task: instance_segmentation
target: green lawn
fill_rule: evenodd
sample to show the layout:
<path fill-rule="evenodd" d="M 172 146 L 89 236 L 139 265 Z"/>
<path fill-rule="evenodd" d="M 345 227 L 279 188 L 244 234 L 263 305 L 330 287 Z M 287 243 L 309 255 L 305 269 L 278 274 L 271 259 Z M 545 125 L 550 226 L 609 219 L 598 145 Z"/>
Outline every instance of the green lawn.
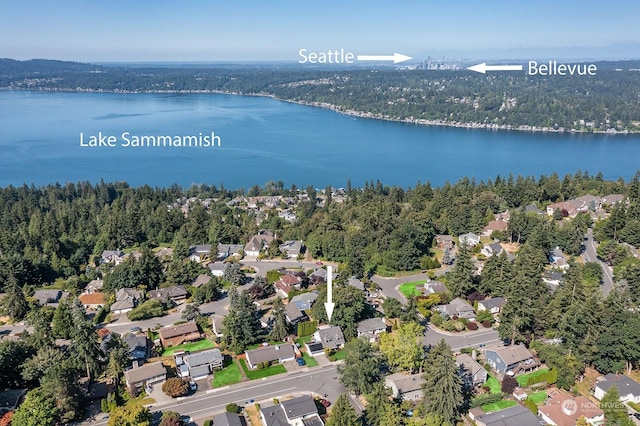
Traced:
<path fill-rule="evenodd" d="M 263 378 L 279 374 L 287 373 L 284 365 L 280 364 L 274 365 L 264 369 L 258 370 L 249 370 L 244 359 L 240 359 L 239 361 L 242 368 L 245 374 L 250 380 L 254 380 Z"/>
<path fill-rule="evenodd" d="M 517 405 L 516 401 L 510 400 L 501 400 L 494 403 L 486 404 L 481 407 L 485 413 L 493 412 L 501 410 Z"/>
<path fill-rule="evenodd" d="M 632 402 L 627 402 L 627 403 L 631 408 L 637 412 L 640 412 L 640 404 Z"/>
<path fill-rule="evenodd" d="M 536 405 L 540 404 L 546 400 L 547 399 L 547 395 L 545 391 L 540 391 L 529 395 L 527 399 L 528 399 L 532 400 Z"/>
<path fill-rule="evenodd" d="M 409 298 L 413 296 L 417 296 L 422 294 L 416 287 L 417 285 L 421 285 L 425 283 L 426 281 L 421 280 L 419 281 L 410 282 L 402 284 L 399 286 L 399 290 L 405 297 Z"/>
<path fill-rule="evenodd" d="M 492 394 L 496 394 L 501 393 L 501 385 L 499 381 L 494 377 L 490 375 L 489 374 L 486 384 L 490 389 L 490 393 Z"/>
<path fill-rule="evenodd" d="M 196 342 L 183 344 L 183 345 L 168 347 L 162 354 L 162 356 L 171 356 L 175 351 L 182 350 L 191 352 L 196 351 L 212 348 L 215 346 L 210 340 L 206 339 L 201 340 Z"/>
<path fill-rule="evenodd" d="M 526 387 L 527 380 L 531 377 L 535 377 L 540 375 L 545 374 L 549 371 L 547 368 L 544 368 L 539 370 L 526 374 L 516 377 L 517 382 L 520 387 Z"/>
<path fill-rule="evenodd" d="M 318 362 L 312 357 L 305 352 L 305 353 L 302 354 L 302 358 L 303 358 L 306 364 L 306 366 L 311 367 L 317 366 L 318 364 Z"/>
<path fill-rule="evenodd" d="M 216 371 L 214 373 L 214 378 L 212 383 L 212 387 L 220 387 L 232 384 L 239 383 L 242 379 L 242 374 L 238 365 L 237 362 L 232 362 L 231 364 L 222 370 Z"/>
<path fill-rule="evenodd" d="M 330 362 L 331 361 L 344 360 L 346 356 L 346 351 L 343 349 L 341 349 L 329 357 Z"/>
<path fill-rule="evenodd" d="M 303 346 L 304 348 L 304 344 L 312 340 L 313 339 L 313 335 L 308 335 L 310 336 L 306 336 L 295 339 L 295 343 L 300 344 L 302 348 Z"/>

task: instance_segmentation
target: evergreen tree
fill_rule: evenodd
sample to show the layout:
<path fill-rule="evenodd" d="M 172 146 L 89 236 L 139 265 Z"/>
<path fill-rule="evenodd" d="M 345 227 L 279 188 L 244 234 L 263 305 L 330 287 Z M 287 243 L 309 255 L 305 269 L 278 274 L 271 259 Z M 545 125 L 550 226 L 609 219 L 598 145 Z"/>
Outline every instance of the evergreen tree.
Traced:
<path fill-rule="evenodd" d="M 54 337 L 62 339 L 69 339 L 73 325 L 73 321 L 69 304 L 69 299 L 65 299 L 60 301 L 54 313 L 52 323 L 52 330 Z"/>
<path fill-rule="evenodd" d="M 472 258 L 467 245 L 462 241 L 459 246 L 458 252 L 453 270 L 449 273 L 448 280 L 450 284 L 450 289 L 455 297 L 464 296 L 470 294 L 473 290 L 475 285 L 473 281 L 473 273 L 475 269 Z"/>
<path fill-rule="evenodd" d="M 620 401 L 620 395 L 616 386 L 611 386 L 602 399 L 600 405 L 604 413 L 606 425 L 619 426 L 623 420 L 627 420 L 627 410 L 625 404 Z"/>
<path fill-rule="evenodd" d="M 391 389 L 386 386 L 383 382 L 378 382 L 373 385 L 372 391 L 366 395 L 367 404 L 364 416 L 367 424 L 374 425 L 380 425 L 385 415 L 386 407 L 391 401 Z"/>
<path fill-rule="evenodd" d="M 381 376 L 380 367 L 380 357 L 371 344 L 363 339 L 355 338 L 346 344 L 344 349 L 346 353 L 344 363 L 338 366 L 338 371 L 340 375 L 340 381 L 344 384 L 346 388 L 357 395 L 369 393 L 373 388 L 373 384 L 379 381 Z"/>
<path fill-rule="evenodd" d="M 260 319 L 256 306 L 252 301 L 247 292 L 238 293 L 234 286 L 230 292 L 230 305 L 229 312 L 225 317 L 223 321 L 224 332 L 227 348 L 237 353 L 243 352 L 246 347 L 259 341 L 262 330 Z"/>
<path fill-rule="evenodd" d="M 274 302 L 272 311 L 272 315 L 274 320 L 273 326 L 269 335 L 269 339 L 276 341 L 282 341 L 286 338 L 289 333 L 289 330 L 286 317 L 285 306 L 281 298 L 279 296 Z"/>
<path fill-rule="evenodd" d="M 347 394 L 341 394 L 336 401 L 325 424 L 327 426 L 359 426 L 360 424 L 355 410 L 350 402 Z"/>
<path fill-rule="evenodd" d="M 425 380 L 423 387 L 423 394 L 426 401 L 425 408 L 427 412 L 438 414 L 445 420 L 452 424 L 456 424 L 463 402 L 463 384 L 451 350 L 448 344 L 443 339 L 437 345 L 431 348 L 425 361 L 425 372 L 423 376 Z"/>
<path fill-rule="evenodd" d="M 491 296 L 504 294 L 504 288 L 506 284 L 511 278 L 511 264 L 509 261 L 505 250 L 504 250 L 497 256 L 492 256 L 488 258 L 482 270 L 481 278 L 478 290 L 482 294 Z"/>
<path fill-rule="evenodd" d="M 17 321 L 22 320 L 26 315 L 29 310 L 28 304 L 22 289 L 19 285 L 17 279 L 13 273 L 11 273 L 5 283 L 4 286 L 6 293 L 1 302 L 2 312 L 10 316 L 12 320 Z"/>
<path fill-rule="evenodd" d="M 71 306 L 71 310 L 74 326 L 71 335 L 73 342 L 71 349 L 84 365 L 86 370 L 86 377 L 91 378 L 93 372 L 97 372 L 99 367 L 99 361 L 102 357 L 102 353 L 98 342 L 98 338 L 93 325 L 86 317 L 82 304 L 76 299 L 74 304 Z"/>

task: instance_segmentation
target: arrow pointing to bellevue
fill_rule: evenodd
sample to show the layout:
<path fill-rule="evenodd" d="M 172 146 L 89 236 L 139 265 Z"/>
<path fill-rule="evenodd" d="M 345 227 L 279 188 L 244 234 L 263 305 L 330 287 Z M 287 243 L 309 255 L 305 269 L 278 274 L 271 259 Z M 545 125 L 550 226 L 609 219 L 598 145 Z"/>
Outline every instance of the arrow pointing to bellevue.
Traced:
<path fill-rule="evenodd" d="M 488 71 L 522 71 L 524 66 L 520 65 L 486 65 L 486 63 L 482 63 L 466 68 L 469 70 L 484 74 Z"/>
<path fill-rule="evenodd" d="M 399 63 L 413 59 L 412 57 L 397 53 L 392 54 L 394 55 L 357 55 L 357 61 L 391 61 L 395 64 Z"/>
<path fill-rule="evenodd" d="M 329 321 L 330 321 L 334 310 L 335 304 L 333 303 L 332 286 L 332 266 L 328 264 L 327 269 L 327 302 L 324 303 L 325 307 Z"/>

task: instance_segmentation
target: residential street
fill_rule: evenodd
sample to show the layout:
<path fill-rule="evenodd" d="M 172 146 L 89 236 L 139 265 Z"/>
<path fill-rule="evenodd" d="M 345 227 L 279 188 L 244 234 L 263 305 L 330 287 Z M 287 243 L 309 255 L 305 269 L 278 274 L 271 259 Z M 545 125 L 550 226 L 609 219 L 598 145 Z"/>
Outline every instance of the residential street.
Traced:
<path fill-rule="evenodd" d="M 603 270 L 603 282 L 601 288 L 603 296 L 606 297 L 614 287 L 614 282 L 612 268 L 598 258 L 596 251 L 596 244 L 593 236 L 593 232 L 591 228 L 589 228 L 585 236 L 584 242 L 585 248 L 583 255 L 584 260 L 591 262 L 598 262 L 601 266 Z"/>

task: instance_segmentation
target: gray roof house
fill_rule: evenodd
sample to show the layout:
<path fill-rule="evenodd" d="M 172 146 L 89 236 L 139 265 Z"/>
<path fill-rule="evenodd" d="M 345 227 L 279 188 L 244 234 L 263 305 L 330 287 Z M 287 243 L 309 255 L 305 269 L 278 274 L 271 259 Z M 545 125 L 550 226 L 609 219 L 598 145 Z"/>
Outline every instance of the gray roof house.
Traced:
<path fill-rule="evenodd" d="M 387 331 L 387 324 L 383 318 L 371 318 L 359 322 L 357 326 L 357 333 L 358 337 L 365 337 L 372 341 L 377 340 L 377 336 L 382 333 Z"/>
<path fill-rule="evenodd" d="M 267 363 L 277 362 L 281 363 L 288 360 L 292 360 L 295 358 L 296 352 L 294 345 L 290 344 L 283 344 L 279 345 L 273 345 L 263 346 L 256 349 L 245 351 L 245 355 L 247 364 L 251 369 L 256 369 L 260 363 L 268 362 Z"/>
<path fill-rule="evenodd" d="M 307 318 L 306 314 L 301 311 L 295 304 L 290 303 L 285 306 L 285 315 L 287 320 L 290 324 L 294 325 L 306 319 Z"/>
<path fill-rule="evenodd" d="M 223 260 L 230 256 L 238 256 L 240 251 L 243 250 L 243 245 L 237 244 L 221 244 L 223 243 L 217 245 L 218 255 L 218 259 Z"/>
<path fill-rule="evenodd" d="M 59 290 L 36 290 L 33 296 L 37 301 L 40 306 L 50 304 L 54 304 L 58 303 L 62 299 L 68 297 L 69 293 L 65 291 Z"/>
<path fill-rule="evenodd" d="M 193 380 L 198 380 L 203 379 L 213 372 L 213 370 L 223 368 L 224 361 L 224 357 L 218 348 L 215 348 L 188 354 L 181 353 L 175 354 L 176 366 L 181 376 L 184 377 L 189 376 Z"/>
<path fill-rule="evenodd" d="M 122 262 L 123 260 L 124 253 L 122 251 L 118 250 L 104 250 L 101 255 L 101 260 L 100 258 L 101 263 L 112 263 L 117 265 L 118 264 Z"/>
<path fill-rule="evenodd" d="M 475 417 L 475 423 L 479 426 L 540 426 L 540 421 L 537 416 L 532 413 L 529 409 L 521 405 L 517 405 L 505 409 Z"/>
<path fill-rule="evenodd" d="M 479 301 L 478 302 L 478 311 L 484 310 L 488 311 L 492 313 L 499 313 L 506 302 L 506 299 L 502 297 L 496 297 Z"/>
<path fill-rule="evenodd" d="M 163 383 L 166 379 L 166 370 L 162 362 L 158 361 L 150 364 L 146 364 L 140 367 L 125 371 L 124 375 L 127 385 L 131 387 L 140 388 L 146 385 L 151 385 Z"/>
<path fill-rule="evenodd" d="M 310 309 L 318 296 L 318 292 L 316 291 L 299 294 L 295 296 L 290 299 L 289 304 L 295 305 L 298 309 L 302 311 Z"/>
<path fill-rule="evenodd" d="M 476 245 L 479 244 L 480 240 L 480 236 L 474 233 L 466 233 L 468 234 L 463 234 L 458 237 L 459 241 L 471 247 Z"/>
<path fill-rule="evenodd" d="M 486 245 L 482 248 L 481 253 L 488 257 L 496 255 L 499 255 L 502 251 L 503 250 L 502 246 L 499 242 L 495 242 L 488 245 Z"/>
<path fill-rule="evenodd" d="M 475 318 L 475 313 L 471 305 L 465 301 L 459 298 L 454 298 L 449 304 L 445 305 L 439 305 L 435 307 L 443 316 L 448 317 L 452 317 L 456 316 L 459 318 L 465 318 L 471 320 Z"/>
<path fill-rule="evenodd" d="M 365 289 L 364 283 L 359 279 L 353 276 L 348 279 L 347 284 L 358 289 L 359 290 L 364 291 Z"/>
<path fill-rule="evenodd" d="M 133 289 L 129 288 L 122 288 L 116 291 L 116 301 L 111 305 L 110 310 L 115 314 L 120 314 L 125 313 L 133 309 L 142 299 L 142 293 L 138 290 Z"/>
<path fill-rule="evenodd" d="M 405 401 L 415 401 L 422 398 L 422 386 L 425 381 L 420 373 L 414 374 L 395 373 L 385 377 L 385 385 L 391 389 L 393 397 Z"/>
<path fill-rule="evenodd" d="M 206 274 L 200 274 L 196 279 L 191 282 L 191 285 L 196 288 L 198 288 L 203 285 L 207 283 L 208 283 L 211 278 L 211 276 Z"/>
<path fill-rule="evenodd" d="M 211 253 L 212 245 L 208 244 L 203 244 L 199 245 L 194 245 L 189 247 L 189 259 L 196 262 L 202 262 L 205 258 L 209 258 Z"/>
<path fill-rule="evenodd" d="M 339 326 L 330 326 L 317 330 L 314 334 L 314 341 L 322 343 L 322 348 L 334 349 L 338 349 L 343 347 L 345 343 L 343 332 Z"/>
<path fill-rule="evenodd" d="M 176 304 L 181 304 L 187 299 L 188 293 L 183 285 L 167 287 L 149 291 L 148 294 L 149 299 L 157 299 L 164 303 L 171 301 Z"/>
<path fill-rule="evenodd" d="M 215 416 L 213 419 L 213 426 L 244 426 L 244 425 L 239 415 L 235 413 L 224 412 Z"/>
<path fill-rule="evenodd" d="M 470 388 L 483 385 L 487 379 L 487 371 L 476 361 L 468 354 L 461 354 L 456 357 L 456 364 L 460 367 L 464 382 Z"/>
<path fill-rule="evenodd" d="M 151 348 L 151 344 L 145 335 L 128 334 L 123 337 L 123 341 L 128 345 L 129 349 L 129 357 L 132 361 L 134 368 L 137 366 L 141 366 L 149 355 L 149 352 Z"/>
<path fill-rule="evenodd" d="M 279 404 L 260 408 L 260 413 L 263 424 L 267 426 L 323 426 L 324 424 L 319 416 L 315 403 L 312 397 L 307 395 L 303 395 L 292 399 L 280 402 Z"/>
<path fill-rule="evenodd" d="M 486 349 L 485 354 L 487 361 L 492 368 L 502 374 L 511 372 L 515 375 L 538 368 L 540 365 L 539 361 L 522 345 L 512 345 L 503 347 L 489 348 Z"/>
<path fill-rule="evenodd" d="M 620 395 L 620 401 L 625 402 L 633 402 L 637 404 L 640 403 L 640 384 L 629 377 L 625 375 L 621 375 L 612 373 L 608 373 L 602 380 L 597 381 L 595 386 L 594 395 L 598 400 L 602 399 L 606 393 L 612 386 L 616 387 Z"/>
<path fill-rule="evenodd" d="M 423 287 L 424 289 L 424 293 L 428 295 L 438 293 L 443 293 L 448 291 L 448 290 L 444 283 L 443 283 L 439 281 L 427 280 Z"/>
<path fill-rule="evenodd" d="M 304 246 L 302 241 L 300 240 L 298 241 L 286 241 L 279 246 L 280 251 L 287 254 L 287 258 L 297 258 L 297 256 L 301 254 Z"/>

